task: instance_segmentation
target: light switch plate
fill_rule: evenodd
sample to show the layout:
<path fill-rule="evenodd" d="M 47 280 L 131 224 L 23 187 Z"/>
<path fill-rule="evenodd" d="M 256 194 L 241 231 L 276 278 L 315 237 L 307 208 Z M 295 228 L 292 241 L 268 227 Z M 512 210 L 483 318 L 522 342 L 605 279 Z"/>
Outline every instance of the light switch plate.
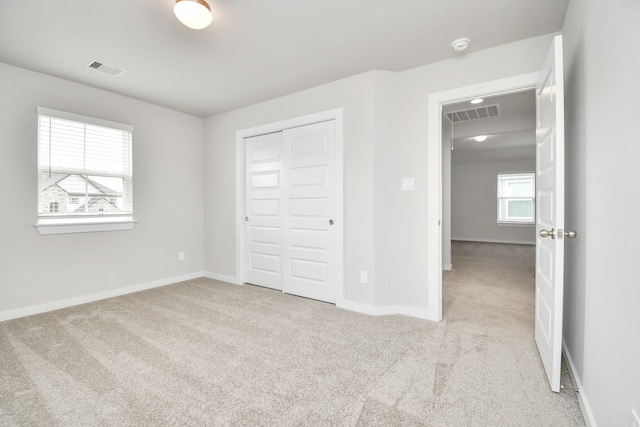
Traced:
<path fill-rule="evenodd" d="M 363 284 L 367 284 L 368 282 L 368 276 L 367 271 L 360 271 L 360 283 Z"/>
<path fill-rule="evenodd" d="M 403 178 L 402 180 L 401 189 L 404 191 L 410 191 L 414 190 L 415 186 L 415 179 L 413 178 Z"/>

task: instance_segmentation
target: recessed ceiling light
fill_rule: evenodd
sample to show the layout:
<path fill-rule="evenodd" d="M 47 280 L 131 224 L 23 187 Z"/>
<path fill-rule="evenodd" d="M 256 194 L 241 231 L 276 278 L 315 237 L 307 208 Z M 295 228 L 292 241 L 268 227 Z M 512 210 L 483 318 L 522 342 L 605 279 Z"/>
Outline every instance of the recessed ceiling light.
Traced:
<path fill-rule="evenodd" d="M 477 98 L 472 100 L 469 102 L 472 104 L 479 104 L 483 102 L 484 100 L 481 98 Z"/>
<path fill-rule="evenodd" d="M 461 52 L 465 51 L 468 47 L 470 43 L 470 39 L 468 38 L 460 38 L 455 40 L 454 40 L 451 45 L 452 49 L 457 52 Z"/>
<path fill-rule="evenodd" d="M 479 136 L 475 136 L 474 138 L 477 142 L 481 142 L 485 141 L 488 137 L 487 135 L 477 135 Z"/>

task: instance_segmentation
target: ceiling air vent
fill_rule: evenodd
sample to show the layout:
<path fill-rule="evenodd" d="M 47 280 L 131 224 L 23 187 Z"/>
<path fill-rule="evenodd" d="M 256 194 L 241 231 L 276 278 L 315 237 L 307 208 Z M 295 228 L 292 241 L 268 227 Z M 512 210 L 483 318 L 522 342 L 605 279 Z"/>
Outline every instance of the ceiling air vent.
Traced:
<path fill-rule="evenodd" d="M 125 73 L 126 71 L 105 63 L 95 60 L 87 64 L 87 68 L 90 68 L 107 74 L 116 77 L 121 75 Z"/>
<path fill-rule="evenodd" d="M 500 107 L 499 104 L 489 105 L 456 111 L 448 112 L 446 114 L 450 121 L 455 122 L 467 121 L 492 117 L 497 117 L 501 115 Z"/>

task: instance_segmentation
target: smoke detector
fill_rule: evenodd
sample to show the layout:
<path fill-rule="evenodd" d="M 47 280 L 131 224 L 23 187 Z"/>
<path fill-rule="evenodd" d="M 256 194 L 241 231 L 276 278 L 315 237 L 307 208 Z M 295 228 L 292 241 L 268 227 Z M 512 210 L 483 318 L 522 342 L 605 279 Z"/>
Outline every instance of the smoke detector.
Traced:
<path fill-rule="evenodd" d="M 465 51 L 468 47 L 470 43 L 470 39 L 468 38 L 460 38 L 455 40 L 454 40 L 451 45 L 452 49 L 457 52 L 461 52 Z"/>

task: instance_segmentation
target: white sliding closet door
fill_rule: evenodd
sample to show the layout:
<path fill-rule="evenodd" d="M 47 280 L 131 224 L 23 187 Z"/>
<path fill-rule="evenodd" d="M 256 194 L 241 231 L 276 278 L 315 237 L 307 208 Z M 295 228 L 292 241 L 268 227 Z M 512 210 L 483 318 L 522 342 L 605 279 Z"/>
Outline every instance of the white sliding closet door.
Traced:
<path fill-rule="evenodd" d="M 246 211 L 245 224 L 245 281 L 249 283 L 282 290 L 282 233 L 281 220 L 282 202 L 282 132 L 263 135 L 245 138 L 245 207 Z"/>
<path fill-rule="evenodd" d="M 286 172 L 283 176 L 283 199 L 284 203 L 282 244 L 283 252 L 283 292 L 329 302 L 336 302 L 336 241 L 334 221 L 336 198 L 335 121 L 330 121 L 290 129 L 283 131 L 283 153 Z"/>
<path fill-rule="evenodd" d="M 335 121 L 328 121 L 294 128 L 275 133 L 245 138 L 245 204 L 246 208 L 245 237 L 245 282 L 253 284 L 282 290 L 287 293 L 328 302 L 336 302 L 336 233 L 339 228 L 334 222 L 337 203 Z"/>

